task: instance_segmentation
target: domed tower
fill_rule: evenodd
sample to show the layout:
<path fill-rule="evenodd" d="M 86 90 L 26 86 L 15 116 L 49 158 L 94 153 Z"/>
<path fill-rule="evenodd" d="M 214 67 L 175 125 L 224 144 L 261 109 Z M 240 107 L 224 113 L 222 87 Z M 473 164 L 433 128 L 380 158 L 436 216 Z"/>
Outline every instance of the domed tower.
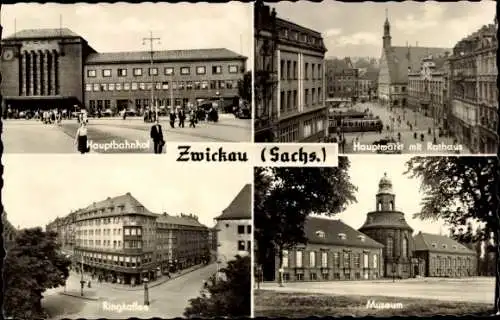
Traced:
<path fill-rule="evenodd" d="M 404 216 L 404 213 L 396 210 L 395 201 L 395 195 L 392 188 L 392 183 L 385 173 L 379 183 L 379 189 L 376 195 L 376 211 L 368 212 L 366 220 L 364 224 L 359 230 L 367 235 L 371 238 L 385 245 L 383 250 L 384 276 L 388 277 L 407 278 L 412 277 L 412 259 L 414 246 L 412 234 L 413 230 L 407 223 Z"/>

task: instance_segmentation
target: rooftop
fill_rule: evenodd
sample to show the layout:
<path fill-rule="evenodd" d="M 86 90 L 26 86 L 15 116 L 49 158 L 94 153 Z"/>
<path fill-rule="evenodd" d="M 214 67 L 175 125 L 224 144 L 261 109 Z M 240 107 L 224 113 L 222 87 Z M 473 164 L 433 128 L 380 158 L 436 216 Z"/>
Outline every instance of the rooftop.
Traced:
<path fill-rule="evenodd" d="M 206 226 L 202 224 L 197 220 L 193 218 L 186 216 L 173 216 L 165 213 L 163 214 L 159 214 L 157 218 L 157 223 L 162 223 L 180 225 L 189 226 L 202 227 L 206 228 Z"/>
<path fill-rule="evenodd" d="M 246 184 L 240 191 L 227 208 L 223 210 L 222 214 L 215 219 L 220 220 L 226 220 L 247 219 L 252 219 L 251 208 L 251 184 Z"/>
<path fill-rule="evenodd" d="M 114 197 L 113 198 L 109 197 L 106 199 L 98 202 L 94 202 L 94 203 L 78 211 L 81 212 L 89 212 L 102 209 L 106 209 L 112 207 L 120 206 L 124 206 L 123 214 L 139 213 L 143 215 L 155 215 L 143 206 L 137 199 L 127 192 L 126 194 Z M 139 207 L 143 208 L 140 213 L 137 209 Z"/>
<path fill-rule="evenodd" d="M 414 236 L 415 250 L 418 251 L 432 251 L 452 253 L 473 254 L 477 254 L 465 246 L 454 240 L 446 236 L 444 236 L 419 232 L 419 233 Z"/>
<path fill-rule="evenodd" d="M 211 49 L 201 49 L 179 50 L 174 50 L 154 51 L 154 60 L 169 60 L 167 61 L 178 60 L 184 61 L 193 60 L 212 60 L 223 59 L 246 60 L 246 57 L 230 50 L 223 48 L 215 48 Z M 124 61 L 145 61 L 149 62 L 151 58 L 149 51 L 137 51 L 135 52 L 117 52 L 97 53 L 93 53 L 88 56 L 85 63 L 112 63 Z"/>
<path fill-rule="evenodd" d="M 363 233 L 352 228 L 340 220 L 336 220 L 316 217 L 307 217 L 304 227 L 304 231 L 309 243 L 344 246 L 359 247 L 381 248 L 384 246 Z M 342 234 L 346 236 L 341 237 Z"/>
<path fill-rule="evenodd" d="M 62 38 L 66 38 L 81 37 L 71 30 L 67 28 L 43 28 L 41 29 L 27 29 L 16 32 L 13 34 L 4 38 L 6 40 L 23 39 L 21 40 L 28 39 L 45 39 Z"/>

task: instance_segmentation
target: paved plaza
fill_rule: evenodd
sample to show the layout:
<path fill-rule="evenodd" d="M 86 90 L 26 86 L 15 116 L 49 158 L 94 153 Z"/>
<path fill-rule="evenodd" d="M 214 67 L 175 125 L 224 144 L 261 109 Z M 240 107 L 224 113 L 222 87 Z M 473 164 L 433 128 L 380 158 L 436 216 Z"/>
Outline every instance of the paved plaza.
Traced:
<path fill-rule="evenodd" d="M 141 310 L 144 303 L 144 291 L 142 285 L 135 287 L 106 283 L 91 282 L 91 288 L 84 287 L 84 298 L 80 297 L 80 275 L 72 273 L 68 279 L 66 288 L 60 287 L 45 291 L 42 305 L 50 316 L 50 319 L 77 318 L 94 319 L 98 318 L 115 319 L 123 319 L 134 317 L 147 319 L 155 317 L 166 318 L 182 317 L 184 310 L 189 304 L 189 299 L 198 297 L 203 286 L 203 281 L 217 272 L 216 264 L 211 264 L 161 283 L 150 283 L 149 296 L 150 301 L 149 310 Z M 129 310 L 115 311 L 106 309 L 117 305 L 136 306 L 134 311 Z"/>
<path fill-rule="evenodd" d="M 2 137 L 5 153 L 77 153 L 74 137 L 78 128 L 77 120 L 71 120 L 63 120 L 61 124 L 44 124 L 40 121 L 34 120 L 4 120 L 4 127 Z M 185 122 L 185 128 L 179 128 L 177 123 L 175 128 L 170 128 L 167 118 L 161 118 L 161 124 L 168 149 L 168 142 L 251 142 L 251 119 L 238 119 L 231 115 L 221 115 L 217 123 L 207 122 L 199 122 L 196 128 L 189 128 L 189 122 Z M 151 123 L 144 123 L 143 118 L 135 117 L 124 120 L 120 118 L 113 118 L 89 119 L 88 132 L 88 140 L 101 145 L 114 141 L 118 144 L 126 142 L 133 143 L 137 141 L 145 146 L 145 148 L 123 149 L 95 149 L 91 152 L 122 153 L 153 153 L 153 144 L 150 138 Z"/>
<path fill-rule="evenodd" d="M 477 277 L 475 278 L 454 279 L 448 278 L 422 278 L 391 281 L 393 280 L 363 281 L 342 281 L 320 282 L 307 282 L 285 283 L 282 288 L 276 283 L 265 283 L 260 286 L 263 289 L 284 292 L 295 292 L 317 294 L 350 295 L 365 296 L 381 296 L 426 299 L 433 299 L 444 301 L 474 302 L 479 303 L 492 304 L 494 300 L 495 279 L 492 277 Z"/>
<path fill-rule="evenodd" d="M 456 151 L 447 151 L 428 149 L 427 144 L 433 141 L 433 134 L 428 133 L 429 128 L 434 129 L 433 123 L 433 119 L 419 112 L 415 112 L 409 109 L 393 108 L 392 111 L 386 106 L 382 106 L 376 102 L 368 102 L 357 104 L 352 108 L 357 111 L 363 111 L 367 108 L 374 116 L 378 116 L 382 120 L 384 127 L 382 133 L 374 132 L 367 132 L 345 133 L 346 142 L 344 152 L 347 153 L 373 153 L 373 151 L 364 151 L 354 150 L 354 142 L 356 138 L 361 144 L 370 145 L 379 140 L 390 137 L 397 141 L 399 132 L 401 136 L 401 143 L 405 145 L 401 153 L 432 154 L 456 154 Z M 452 145 L 455 139 L 452 137 L 439 137 L 439 125 L 436 125 L 436 140 L 437 144 L 443 143 L 447 145 Z M 411 145 L 415 146 L 417 144 L 421 144 L 423 149 L 419 150 L 409 149 Z M 461 154 L 465 154 L 470 153 L 466 146 L 462 146 Z M 420 138 L 420 134 L 424 134 L 424 142 Z M 412 126 L 412 131 L 407 123 L 408 121 Z M 416 131 L 418 139 L 413 136 Z M 401 121 L 397 121 L 398 117 Z M 395 119 L 394 123 L 391 119 Z M 389 131 L 386 127 L 389 126 Z"/>

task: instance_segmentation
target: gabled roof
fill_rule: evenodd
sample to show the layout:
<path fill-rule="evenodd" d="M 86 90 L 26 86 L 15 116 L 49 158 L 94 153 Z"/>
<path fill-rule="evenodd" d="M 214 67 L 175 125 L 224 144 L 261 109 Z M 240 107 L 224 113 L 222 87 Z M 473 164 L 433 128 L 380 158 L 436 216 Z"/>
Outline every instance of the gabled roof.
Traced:
<path fill-rule="evenodd" d="M 441 252 L 463 254 L 477 254 L 472 250 L 471 250 L 462 244 L 446 236 L 424 233 L 420 232 L 414 236 L 415 251 L 424 251 Z M 435 244 L 435 247 L 432 245 Z M 445 247 L 442 246 L 445 245 Z"/>
<path fill-rule="evenodd" d="M 431 55 L 434 57 L 444 56 L 445 52 L 450 52 L 453 50 L 446 48 L 418 47 L 391 47 L 386 53 L 391 83 L 408 83 L 408 67 L 410 67 L 412 71 L 420 70 L 422 59 Z"/>
<path fill-rule="evenodd" d="M 215 219 L 217 220 L 225 220 L 248 219 L 252 219 L 251 208 L 251 184 L 246 184 L 240 191 L 227 208 L 223 210 L 223 212 L 220 216 Z"/>
<path fill-rule="evenodd" d="M 22 39 L 47 39 L 54 38 L 81 37 L 71 30 L 67 28 L 47 28 L 45 29 L 27 29 L 19 31 L 9 36 L 4 38 L 5 40 Z"/>
<path fill-rule="evenodd" d="M 200 223 L 200 222 L 193 218 L 178 216 L 173 216 L 166 214 L 159 214 L 157 220 L 158 223 L 174 224 L 177 225 L 190 226 L 203 227 L 209 229 L 204 225 Z"/>
<path fill-rule="evenodd" d="M 214 48 L 212 49 L 202 49 L 180 50 L 174 50 L 154 51 L 154 60 L 182 61 L 185 60 L 208 60 L 225 59 L 246 60 L 246 57 L 230 50 L 223 48 Z M 88 56 L 85 63 L 111 63 L 133 61 L 145 61 L 149 62 L 151 57 L 149 51 L 137 51 L 135 52 L 117 52 L 97 53 L 93 53 Z"/>
<path fill-rule="evenodd" d="M 96 210 L 105 209 L 110 207 L 123 206 L 125 207 L 123 213 L 125 214 L 136 213 L 144 215 L 155 215 L 141 204 L 138 200 L 129 193 L 118 196 L 112 198 L 108 197 L 107 199 L 97 202 L 95 202 L 85 208 L 77 211 L 80 213 L 83 212 L 88 212 Z M 138 212 L 137 207 L 145 208 L 141 211 L 143 212 Z"/>
<path fill-rule="evenodd" d="M 367 247 L 374 248 L 381 248 L 384 246 L 363 233 L 356 230 L 339 220 L 328 219 L 315 217 L 307 217 L 304 227 L 304 231 L 309 243 L 344 246 L 357 247 L 363 248 Z M 345 240 L 341 239 L 340 233 L 345 235 Z M 320 236 L 323 232 L 324 237 Z M 365 238 L 363 242 L 361 238 Z"/>

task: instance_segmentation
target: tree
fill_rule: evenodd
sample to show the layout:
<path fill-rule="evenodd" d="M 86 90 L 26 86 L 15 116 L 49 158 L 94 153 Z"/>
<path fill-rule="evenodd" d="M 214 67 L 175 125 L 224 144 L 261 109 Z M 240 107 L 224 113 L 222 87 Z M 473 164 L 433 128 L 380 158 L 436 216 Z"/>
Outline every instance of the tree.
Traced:
<path fill-rule="evenodd" d="M 184 317 L 201 317 L 205 318 L 210 317 L 249 317 L 251 313 L 251 261 L 249 256 L 244 257 L 236 256 L 236 259 L 229 261 L 227 267 L 221 269 L 222 276 L 217 281 L 216 276 L 212 276 L 207 285 L 207 289 L 202 289 L 201 296 L 190 300 L 190 304 L 186 309 L 184 313 Z"/>
<path fill-rule="evenodd" d="M 251 71 L 247 71 L 244 75 L 242 80 L 238 80 L 238 90 L 239 96 L 243 99 L 247 101 L 252 101 L 252 75 Z"/>
<path fill-rule="evenodd" d="M 18 319 L 35 319 L 44 318 L 45 316 L 41 303 L 43 297 L 43 293 L 46 289 L 53 288 L 64 285 L 69 275 L 69 268 L 71 261 L 58 252 L 59 246 L 56 241 L 58 235 L 53 232 L 43 232 L 40 227 L 22 230 L 16 235 L 15 242 L 11 248 L 7 253 L 4 265 L 4 279 L 5 283 L 4 298 L 4 315 Z"/>
<path fill-rule="evenodd" d="M 498 251 L 498 244 L 500 229 L 500 218 L 498 214 L 498 159 L 491 157 L 414 157 L 407 162 L 407 169 L 406 173 L 412 177 L 420 178 L 422 182 L 421 188 L 425 195 L 422 204 L 422 210 L 414 216 L 421 219 L 442 219 L 448 224 L 454 227 L 456 239 L 463 243 L 469 243 L 479 241 L 483 241 L 494 244 Z M 500 312 L 499 276 L 497 271 L 496 276 L 495 299 L 495 311 Z M 474 233 L 469 225 L 471 221 L 481 222 L 481 227 Z M 497 264 L 500 263 L 498 253 L 496 257 Z"/>
<path fill-rule="evenodd" d="M 262 266 L 278 257 L 278 265 L 281 266 L 283 251 L 301 243 L 308 243 L 303 229 L 306 218 L 313 213 L 331 216 L 343 211 L 346 205 L 356 201 L 354 194 L 356 187 L 351 184 L 348 172 L 350 164 L 346 157 L 339 157 L 339 167 L 328 168 L 256 168 L 254 174 L 255 189 L 254 198 L 254 236 L 257 249 L 257 263 Z"/>

